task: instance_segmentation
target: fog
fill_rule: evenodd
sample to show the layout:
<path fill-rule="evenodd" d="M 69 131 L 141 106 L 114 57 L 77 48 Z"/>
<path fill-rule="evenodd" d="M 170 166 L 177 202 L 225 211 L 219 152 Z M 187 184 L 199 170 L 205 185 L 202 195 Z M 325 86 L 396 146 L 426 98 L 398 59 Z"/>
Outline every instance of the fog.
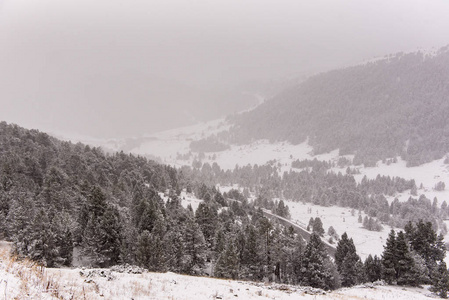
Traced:
<path fill-rule="evenodd" d="M 0 119 L 27 127 L 56 132 L 101 137 L 115 137 L 134 136 L 184 125 L 234 112 L 254 104 L 254 98 L 241 92 L 261 92 L 268 82 L 297 79 L 319 72 L 358 63 L 371 58 L 397 52 L 436 48 L 449 44 L 449 0 L 381 0 L 377 1 L 359 0 L 270 1 L 266 0 L 163 1 L 143 0 L 0 0 Z"/>

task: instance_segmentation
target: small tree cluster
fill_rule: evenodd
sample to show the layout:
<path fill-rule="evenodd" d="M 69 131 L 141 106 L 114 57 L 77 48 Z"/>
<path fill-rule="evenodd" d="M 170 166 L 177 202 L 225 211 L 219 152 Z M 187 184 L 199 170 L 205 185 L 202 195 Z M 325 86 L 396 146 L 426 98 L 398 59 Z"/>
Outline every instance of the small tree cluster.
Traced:
<path fill-rule="evenodd" d="M 379 221 L 374 218 L 366 216 L 365 216 L 363 220 L 363 227 L 370 231 L 381 231 L 383 228 Z"/>
<path fill-rule="evenodd" d="M 313 216 L 312 218 L 310 218 L 307 228 L 308 231 L 311 231 L 322 237 L 323 235 L 324 237 L 325 230 L 324 232 L 323 224 L 320 218 L 318 217 L 317 216 L 314 220 Z"/>

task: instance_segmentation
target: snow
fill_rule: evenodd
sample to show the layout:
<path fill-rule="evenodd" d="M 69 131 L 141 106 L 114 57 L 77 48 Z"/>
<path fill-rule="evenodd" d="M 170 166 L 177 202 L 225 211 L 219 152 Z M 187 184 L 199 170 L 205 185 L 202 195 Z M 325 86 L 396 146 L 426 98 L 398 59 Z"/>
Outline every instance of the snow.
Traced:
<path fill-rule="evenodd" d="M 378 285 L 369 284 L 322 293 L 322 291 L 305 287 L 267 283 L 258 283 L 246 281 L 236 281 L 203 277 L 195 277 L 170 273 L 156 273 L 144 272 L 140 274 L 121 273 L 107 269 L 90 269 L 44 268 L 20 262 L 9 256 L 8 252 L 3 249 L 0 255 L 0 299 L 136 299 L 175 299 L 179 300 L 188 299 L 204 300 L 209 299 L 243 299 L 254 300 L 275 299 L 284 300 L 303 299 L 307 300 L 348 299 L 387 299 L 410 300 L 426 299 L 430 292 L 426 289 Z M 41 280 L 36 280 L 35 270 L 39 270 L 43 275 Z"/>
<path fill-rule="evenodd" d="M 161 132 L 151 135 L 147 135 L 143 141 L 136 147 L 130 149 L 129 152 L 141 155 L 153 155 L 161 158 L 164 163 L 176 165 L 180 166 L 185 164 L 185 161 L 177 161 L 176 158 L 177 154 L 184 154 L 189 153 L 191 141 L 201 139 L 225 130 L 228 130 L 230 126 L 224 119 L 219 119 L 213 121 L 205 122 L 190 126 Z"/>
<path fill-rule="evenodd" d="M 191 205 L 193 212 L 195 212 L 199 205 L 204 200 L 199 199 L 192 193 L 187 193 L 184 188 L 184 190 L 180 192 L 179 199 L 181 202 L 181 206 L 187 209 L 188 205 Z M 168 201 L 169 197 L 165 194 L 160 192 L 159 195 L 165 203 Z"/>
<path fill-rule="evenodd" d="M 180 195 L 181 203 L 181 205 L 185 208 L 187 208 L 188 205 L 192 205 L 191 206 L 194 212 L 196 211 L 199 205 L 203 200 L 196 198 L 194 194 L 188 193 L 186 191 L 182 191 Z"/>
<path fill-rule="evenodd" d="M 274 161 L 279 168 L 280 174 L 293 170 L 291 163 L 295 160 L 313 159 L 336 162 L 340 158 L 338 148 L 328 153 L 314 155 L 313 148 L 306 142 L 296 145 L 286 142 L 271 143 L 266 140 L 259 140 L 246 145 L 231 145 L 228 150 L 214 153 L 207 153 L 203 163 L 207 162 L 211 164 L 215 161 L 223 170 L 233 170 L 236 165 L 243 166 L 256 164 L 261 165 Z M 162 132 L 152 135 L 150 140 L 147 140 L 129 151 L 133 153 L 143 155 L 153 155 L 161 158 L 164 163 L 176 166 L 191 165 L 193 158 L 187 161 L 177 159 L 177 154 L 185 154 L 190 152 L 189 146 L 191 141 L 201 139 L 228 129 L 230 125 L 223 119 Z M 440 203 L 444 200 L 449 201 L 449 189 L 444 191 L 436 191 L 432 189 L 440 181 L 449 182 L 449 165 L 443 163 L 444 159 L 437 160 L 417 167 L 407 167 L 405 161 L 398 157 L 398 162 L 387 165 L 379 161 L 375 167 L 352 166 L 359 170 L 361 174 L 353 175 L 359 183 L 365 175 L 370 179 L 374 179 L 378 175 L 414 179 L 418 187 L 423 183 L 423 189 L 418 189 L 418 194 L 424 194 L 430 199 L 437 197 Z M 347 168 L 334 167 L 331 171 L 345 173 Z M 403 201 L 408 199 L 409 193 L 398 195 L 399 200 Z M 344 156 L 350 159 L 354 156 L 348 155 Z M 209 158 L 214 155 L 214 159 Z"/>
<path fill-rule="evenodd" d="M 206 153 L 206 158 L 202 162 L 211 164 L 215 162 L 224 170 L 232 170 L 237 165 L 241 167 L 248 165 L 263 165 L 269 162 L 274 162 L 279 169 L 280 174 L 293 170 L 300 171 L 291 167 L 292 162 L 296 160 L 315 159 L 322 161 L 330 161 L 336 163 L 340 157 L 338 149 L 314 156 L 313 149 L 306 141 L 297 145 L 286 142 L 271 143 L 266 140 L 259 140 L 247 145 L 231 145 L 230 149 L 220 152 L 214 153 L 215 159 L 210 159 L 212 153 Z M 394 177 L 399 177 L 409 180 L 414 179 L 418 188 L 422 184 L 423 188 L 418 190 L 418 195 L 424 194 L 429 199 L 438 198 L 440 205 L 444 200 L 449 203 L 449 165 L 444 164 L 444 158 L 415 167 L 407 167 L 405 161 L 397 157 L 397 163 L 385 164 L 380 161 L 374 167 L 350 166 L 359 170 L 360 174 L 353 175 L 358 183 L 365 176 L 369 179 L 374 179 L 379 175 Z M 164 163 L 177 166 L 191 165 L 193 158 L 189 161 L 177 160 L 177 153 L 184 154 L 190 152 L 189 145 L 191 141 L 227 129 L 229 125 L 223 120 L 216 121 L 159 133 L 156 138 L 143 144 L 136 148 L 131 150 L 131 152 L 142 155 L 150 154 L 160 157 Z M 435 186 L 440 180 L 447 183 L 448 189 L 441 191 L 434 191 Z M 395 196 L 401 201 L 406 201 L 410 196 L 410 191 Z M 330 170 L 336 173 L 340 172 L 345 174 L 346 168 L 335 167 Z M 343 156 L 352 159 L 351 155 Z M 204 133 L 212 130 L 208 135 Z M 391 202 L 394 197 L 388 198 Z"/>
<path fill-rule="evenodd" d="M 412 167 L 407 167 L 405 161 L 398 157 L 398 162 L 389 165 L 378 162 L 376 167 L 366 168 L 360 168 L 361 174 L 355 175 L 355 178 L 359 183 L 365 175 L 370 179 L 374 179 L 378 174 L 380 175 L 394 177 L 400 177 L 409 180 L 414 179 L 417 186 L 423 185 L 423 189 L 418 189 L 418 195 L 424 194 L 428 198 L 432 200 L 436 196 L 440 203 L 444 201 L 449 202 L 449 189 L 440 192 L 433 189 L 436 184 L 441 181 L 445 183 L 449 187 L 449 165 L 444 164 L 444 158 L 427 163 L 420 166 Z M 405 201 L 410 197 L 410 193 L 403 193 L 397 196 L 400 201 Z"/>
<path fill-rule="evenodd" d="M 329 227 L 332 226 L 340 237 L 345 231 L 349 238 L 353 238 L 357 251 L 362 260 L 365 260 L 368 255 L 377 255 L 380 257 L 383 251 L 383 246 L 388 236 L 388 234 L 391 228 L 384 225 L 384 229 L 380 232 L 372 231 L 363 228 L 362 224 L 358 223 L 358 211 L 354 211 L 354 217 L 351 213 L 352 209 L 333 206 L 329 207 L 325 207 L 309 204 L 287 201 L 284 200 L 284 203 L 289 206 L 291 217 L 291 221 L 296 222 L 306 228 L 311 217 L 315 218 L 319 217 L 323 223 L 323 227 L 326 233 L 325 237 L 326 241 L 329 237 L 327 233 Z M 312 208 L 312 214 L 308 213 L 308 208 Z M 365 218 L 365 213 L 361 212 L 362 218 Z M 336 246 L 336 240 L 334 245 Z"/>
<path fill-rule="evenodd" d="M 10 252 L 11 244 L 0 240 L 0 299 L 54 299 L 52 295 L 53 281 L 48 278 L 44 268 L 41 268 L 29 260 L 17 261 L 16 258 L 10 256 Z"/>

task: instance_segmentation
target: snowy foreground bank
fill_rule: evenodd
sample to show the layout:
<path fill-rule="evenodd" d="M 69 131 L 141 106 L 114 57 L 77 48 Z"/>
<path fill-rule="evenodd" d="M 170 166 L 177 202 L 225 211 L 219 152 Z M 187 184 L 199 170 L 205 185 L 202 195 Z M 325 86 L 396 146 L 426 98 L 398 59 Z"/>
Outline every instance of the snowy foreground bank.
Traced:
<path fill-rule="evenodd" d="M 118 268 L 114 271 L 107 269 L 47 269 L 40 267 L 29 261 L 18 261 L 9 256 L 8 247 L 4 244 L 0 248 L 0 299 L 145 299 L 193 299 L 197 300 L 206 299 L 400 299 L 429 299 L 430 292 L 423 288 L 407 288 L 392 286 L 374 285 L 358 286 L 326 293 L 320 290 L 304 287 L 225 280 L 201 277 L 184 276 L 172 273 L 156 273 L 144 272 L 140 274 L 132 274 L 137 270 L 130 268 Z"/>

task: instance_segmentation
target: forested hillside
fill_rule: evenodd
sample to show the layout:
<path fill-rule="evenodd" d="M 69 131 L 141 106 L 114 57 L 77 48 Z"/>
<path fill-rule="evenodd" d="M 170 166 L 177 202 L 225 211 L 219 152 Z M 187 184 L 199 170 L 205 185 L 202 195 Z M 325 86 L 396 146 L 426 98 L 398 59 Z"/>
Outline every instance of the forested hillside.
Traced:
<path fill-rule="evenodd" d="M 190 182 L 188 178 L 173 168 L 157 164 L 144 158 L 120 153 L 109 155 L 97 148 L 60 141 L 36 130 L 28 130 L 1 122 L 0 127 L 0 238 L 13 241 L 15 253 L 21 257 L 28 257 L 47 266 L 71 266 L 76 248 L 85 265 L 104 267 L 127 263 L 138 265 L 152 271 L 170 271 L 187 274 L 202 275 L 207 274 L 224 278 L 261 280 L 266 279 L 294 283 L 306 283 L 317 276 L 321 281 L 310 283 L 315 286 L 329 289 L 339 287 L 337 271 L 318 236 L 306 246 L 302 238 L 286 228 L 267 219 L 261 211 L 246 201 L 233 202 L 231 206 L 219 191 L 198 181 Z M 183 208 L 179 195 L 182 187 L 193 190 L 203 201 L 194 212 L 191 206 Z M 318 263 L 317 270 L 303 271 L 302 264 Z M 232 195 L 244 199 L 236 190 Z"/>
<path fill-rule="evenodd" d="M 414 188 L 414 182 L 396 178 L 380 178 L 356 184 L 352 175 L 333 174 L 319 168 L 279 175 L 275 166 L 249 166 L 225 172 L 218 166 L 202 165 L 196 168 L 185 167 L 179 170 L 124 153 L 106 154 L 97 148 L 60 141 L 36 130 L 28 130 L 1 122 L 0 127 L 0 238 L 12 241 L 15 254 L 21 257 L 28 257 L 46 266 L 72 266 L 75 257 L 78 264 L 99 267 L 109 267 L 120 264 L 133 264 L 155 272 L 171 271 L 179 273 L 261 281 L 272 281 L 330 289 L 381 279 L 407 285 L 432 283 L 436 291 L 445 291 L 449 284 L 441 283 L 441 278 L 449 278 L 447 270 L 441 261 L 445 254 L 443 235 L 437 236 L 435 230 L 439 225 L 439 218 L 447 213 L 446 206 L 439 208 L 423 196 L 404 203 L 393 202 L 390 206 L 383 195 Z M 369 223 L 376 219 L 391 224 L 400 221 L 424 219 L 429 222 L 418 221 L 416 229 L 412 223 L 405 225 L 406 237 L 403 232 L 391 233 L 382 259 L 370 256 L 363 262 L 357 254 L 353 241 L 345 234 L 338 240 L 334 262 L 329 256 L 322 240 L 324 229 L 319 217 L 309 220 L 310 239 L 307 243 L 292 227 L 287 227 L 265 216 L 261 207 L 265 207 L 282 217 L 289 218 L 289 209 L 281 199 L 273 201 L 273 197 L 285 197 L 325 205 L 340 205 L 366 210 L 370 216 Z M 181 190 L 194 194 L 201 200 L 195 212 L 190 205 L 185 208 L 181 205 Z M 236 183 L 245 188 L 243 193 L 234 189 L 223 194 L 215 187 L 215 183 L 230 184 Z M 406 243 L 406 238 L 417 254 L 412 257 L 407 247 L 399 249 Z M 426 236 L 432 253 L 420 243 L 421 235 Z M 248 201 L 248 188 L 258 195 L 254 201 Z M 407 259 L 407 267 L 390 263 Z"/>
<path fill-rule="evenodd" d="M 268 139 L 274 141 L 289 141 L 295 144 L 303 142 L 308 138 L 316 153 L 321 153 L 340 148 L 340 154 L 355 154 L 354 162 L 373 166 L 377 160 L 401 155 L 411 166 L 420 164 L 441 158 L 449 151 L 449 67 L 449 45 L 433 55 L 427 55 L 419 52 L 407 54 L 399 53 L 379 60 L 356 66 L 317 75 L 267 101 L 252 111 L 233 117 L 235 124 L 229 135 L 231 142 L 246 143 L 254 139 Z"/>

